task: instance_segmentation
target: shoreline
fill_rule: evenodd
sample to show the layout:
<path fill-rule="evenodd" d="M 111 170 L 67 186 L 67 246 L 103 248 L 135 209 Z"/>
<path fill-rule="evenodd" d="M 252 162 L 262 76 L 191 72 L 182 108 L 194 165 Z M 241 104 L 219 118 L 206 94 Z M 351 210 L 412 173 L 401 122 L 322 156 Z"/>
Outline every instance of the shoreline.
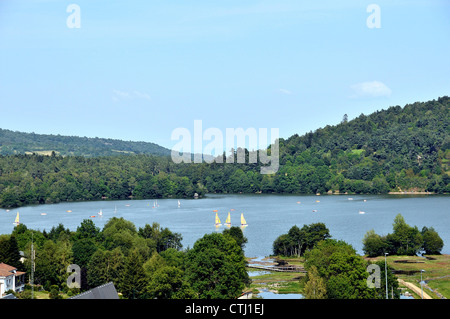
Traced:
<path fill-rule="evenodd" d="M 388 192 L 388 194 L 393 195 L 433 195 L 437 193 L 425 191 L 400 191 L 394 192 L 390 191 L 392 192 Z"/>
<path fill-rule="evenodd" d="M 66 203 L 94 202 L 97 201 L 121 201 L 144 200 L 152 200 L 177 199 L 190 200 L 201 199 L 206 197 L 211 194 L 214 195 L 251 195 L 256 193 L 250 192 L 252 193 L 206 193 L 197 197 L 190 198 L 182 197 L 172 197 L 172 196 L 157 198 L 143 198 L 111 199 L 107 198 L 93 199 L 69 200 L 61 200 L 53 202 L 38 203 L 28 204 L 21 206 L 8 207 L 4 206 L 0 206 L 0 209 L 7 210 L 19 209 L 23 207 L 48 205 Z M 277 193 L 273 192 L 269 193 L 261 193 L 257 192 L 256 194 L 267 194 L 271 195 L 310 196 L 317 195 L 315 196 L 326 195 L 393 195 L 449 195 L 449 193 L 445 193 L 439 194 L 434 192 L 420 191 L 392 191 L 382 194 L 376 194 L 362 193 L 358 194 L 345 192 L 346 193 L 332 192 L 328 192 L 323 194 L 317 193 L 318 194 L 298 193 Z"/>

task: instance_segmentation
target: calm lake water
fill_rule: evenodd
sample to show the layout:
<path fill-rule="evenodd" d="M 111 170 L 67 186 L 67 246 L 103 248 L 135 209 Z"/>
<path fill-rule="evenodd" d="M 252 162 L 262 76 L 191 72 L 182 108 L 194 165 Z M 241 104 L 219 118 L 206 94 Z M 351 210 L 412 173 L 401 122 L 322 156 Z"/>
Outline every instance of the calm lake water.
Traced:
<path fill-rule="evenodd" d="M 208 233 L 223 231 L 227 226 L 214 227 L 215 214 L 212 210 L 217 210 L 223 224 L 230 210 L 232 225 L 240 226 L 240 216 L 242 212 L 248 224 L 243 231 L 248 240 L 245 249 L 245 255 L 249 257 L 269 256 L 272 252 L 272 244 L 279 235 L 286 233 L 294 225 L 301 227 L 305 224 L 323 222 L 328 228 L 333 238 L 345 241 L 353 246 L 362 255 L 362 240 L 367 230 L 374 229 L 377 234 L 384 235 L 392 232 L 392 225 L 396 214 L 402 214 L 407 224 L 418 227 L 420 231 L 423 226 L 434 227 L 445 243 L 442 253 L 450 255 L 450 196 L 441 195 L 326 195 L 316 196 L 255 194 L 253 195 L 209 195 L 203 199 L 180 200 L 182 206 L 178 207 L 178 199 L 162 199 L 157 201 L 158 206 L 154 208 L 154 200 L 76 202 L 24 207 L 7 211 L 0 208 L 0 234 L 10 234 L 14 227 L 13 223 L 17 213 L 20 212 L 20 222 L 32 229 L 48 230 L 60 223 L 74 231 L 84 219 L 92 219 L 97 226 L 102 228 L 111 216 L 121 217 L 134 223 L 137 228 L 156 222 L 172 231 L 182 234 L 184 248 L 193 246 L 196 240 Z M 102 217 L 97 214 L 100 210 L 104 213 Z"/>

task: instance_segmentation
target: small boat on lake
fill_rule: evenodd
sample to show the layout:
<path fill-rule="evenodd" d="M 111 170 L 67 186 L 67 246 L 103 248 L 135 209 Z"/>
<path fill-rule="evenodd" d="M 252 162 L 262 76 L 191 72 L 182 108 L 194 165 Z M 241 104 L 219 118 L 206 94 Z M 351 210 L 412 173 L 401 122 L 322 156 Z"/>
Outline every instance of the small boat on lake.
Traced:
<path fill-rule="evenodd" d="M 228 212 L 228 215 L 226 221 L 225 220 L 225 225 L 229 227 L 231 226 L 231 221 L 230 212 Z"/>
<path fill-rule="evenodd" d="M 216 211 L 215 222 L 215 226 L 218 227 L 222 225 L 220 220 L 218 216 L 218 214 Z"/>
<path fill-rule="evenodd" d="M 243 215 L 243 213 L 241 213 L 241 227 L 245 227 L 248 226 L 248 225 Z"/>
<path fill-rule="evenodd" d="M 15 219 L 15 220 L 13 224 L 15 224 L 17 227 L 20 223 L 19 218 L 19 213 L 18 211 Z"/>
<path fill-rule="evenodd" d="M 359 213 L 360 214 L 365 214 L 365 212 L 360 210 Z"/>

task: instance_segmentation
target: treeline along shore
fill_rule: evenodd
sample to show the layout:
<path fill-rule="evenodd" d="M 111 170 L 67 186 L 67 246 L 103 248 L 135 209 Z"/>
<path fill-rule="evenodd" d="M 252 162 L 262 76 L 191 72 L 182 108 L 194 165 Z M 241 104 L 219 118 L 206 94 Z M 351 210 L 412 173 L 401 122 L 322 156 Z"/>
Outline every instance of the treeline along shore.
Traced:
<path fill-rule="evenodd" d="M 10 155 L 0 155 L 0 207 L 9 208 L 35 204 L 54 203 L 62 201 L 80 201 L 110 199 L 139 199 L 177 197 L 192 198 L 196 193 L 200 196 L 209 193 L 260 193 L 313 194 L 317 193 L 380 194 L 436 193 L 441 194 L 450 192 L 450 178 L 449 174 L 450 148 L 449 120 L 450 98 L 445 96 L 435 100 L 410 104 L 403 107 L 395 106 L 367 115 L 362 114 L 350 122 L 345 115 L 339 124 L 318 129 L 302 136 L 296 135 L 279 140 L 279 170 L 273 174 L 260 174 L 260 163 L 201 163 L 197 164 L 185 163 L 176 164 L 166 155 L 133 154 L 110 156 L 75 155 L 64 156 L 52 151 L 45 155 L 19 153 L 24 147 L 15 149 L 14 134 L 9 133 L 9 142 L 3 138 L 1 149 L 7 148 Z"/>

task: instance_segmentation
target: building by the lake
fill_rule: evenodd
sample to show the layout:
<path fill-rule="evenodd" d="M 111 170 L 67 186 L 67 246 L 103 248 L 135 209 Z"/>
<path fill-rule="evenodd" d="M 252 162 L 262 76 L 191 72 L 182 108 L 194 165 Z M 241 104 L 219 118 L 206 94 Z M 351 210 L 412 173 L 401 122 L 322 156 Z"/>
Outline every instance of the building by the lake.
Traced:
<path fill-rule="evenodd" d="M 4 296 L 7 291 L 11 290 L 17 292 L 23 291 L 25 283 L 25 272 L 18 271 L 15 267 L 8 265 L 4 263 L 0 263 L 0 299 Z"/>

